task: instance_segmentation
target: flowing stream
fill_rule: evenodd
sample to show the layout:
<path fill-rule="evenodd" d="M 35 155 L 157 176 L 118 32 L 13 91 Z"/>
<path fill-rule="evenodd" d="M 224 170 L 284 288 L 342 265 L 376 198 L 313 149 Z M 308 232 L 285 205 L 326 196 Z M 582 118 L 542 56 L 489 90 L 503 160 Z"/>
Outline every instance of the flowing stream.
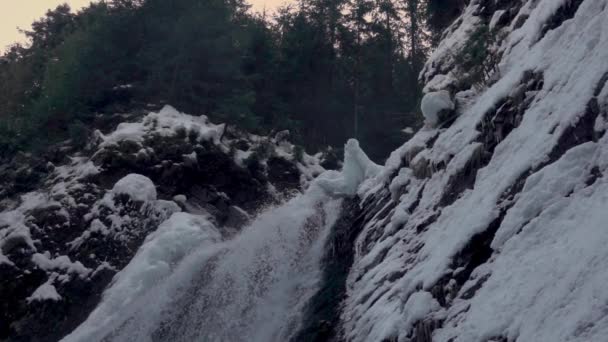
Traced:
<path fill-rule="evenodd" d="M 210 342 L 260 342 L 287 341 L 297 333 L 300 327 L 305 306 L 319 288 L 322 272 L 321 264 L 327 239 L 332 228 L 340 214 L 343 196 L 355 195 L 360 184 L 378 173 L 382 169 L 368 159 L 355 140 L 349 140 L 345 147 L 344 167 L 341 172 L 327 171 L 317 178 L 305 192 L 280 205 L 266 210 L 231 240 L 222 241 L 216 228 L 204 217 L 183 213 L 176 213 L 149 236 L 127 267 L 117 274 L 98 306 L 81 325 L 62 341 L 67 342 L 121 341 L 136 342 L 160 341 L 185 342 L 199 341 Z"/>
<path fill-rule="evenodd" d="M 238 235 L 229 241 L 201 244 L 180 260 L 166 277 L 153 280 L 155 284 L 145 284 L 148 288 L 135 298 L 124 298 L 130 303 L 117 310 L 103 303 L 112 297 L 112 288 L 105 295 L 101 304 L 82 325 L 63 341 L 257 341 L 261 342 L 286 341 L 297 331 L 303 309 L 309 299 L 316 291 L 321 274 L 320 264 L 326 239 L 333 224 L 339 215 L 341 200 L 330 196 L 316 184 L 304 193 L 295 197 L 284 204 L 264 211 Z M 118 279 L 127 277 L 128 268 L 119 274 Z"/>

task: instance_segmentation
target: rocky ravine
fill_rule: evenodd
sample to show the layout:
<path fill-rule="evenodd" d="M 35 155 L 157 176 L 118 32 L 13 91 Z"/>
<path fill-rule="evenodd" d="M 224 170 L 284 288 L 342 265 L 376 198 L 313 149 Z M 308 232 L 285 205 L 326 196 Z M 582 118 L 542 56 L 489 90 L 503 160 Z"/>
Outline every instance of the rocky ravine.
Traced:
<path fill-rule="evenodd" d="M 340 176 L 329 174 L 316 183 L 335 190 L 339 179 L 359 188 L 332 194 L 358 194 L 343 201 L 339 216 L 327 235 L 318 290 L 306 306 L 298 334 L 290 334 L 297 341 L 389 341 L 502 342 L 605 341 L 608 336 L 607 293 L 604 288 L 608 277 L 608 229 L 608 135 L 608 0 L 471 0 L 458 20 L 449 29 L 421 75 L 426 84 L 423 110 L 429 124 L 390 156 L 384 168 L 371 164 L 351 141 L 353 155 Z M 2 319 L 2 338 L 14 340 L 55 340 L 73 329 L 92 309 L 115 272 L 126 265 L 146 236 L 161 223 L 156 239 L 162 238 L 165 217 L 178 210 L 206 215 L 229 238 L 255 209 L 284 191 L 297 188 L 322 171 L 316 158 L 298 155 L 288 143 L 258 137 L 224 135 L 223 127 L 167 109 L 121 125 L 110 135 L 99 134 L 88 155 L 74 156 L 69 164 L 33 162 L 33 172 L 19 168 L 2 170 L 12 178 L 4 184 L 0 230 L 2 252 L 0 256 Z M 308 204 L 307 215 L 335 198 L 324 194 Z M 314 231 L 316 222 L 305 217 L 303 226 Z M 281 216 L 276 231 L 292 217 Z M 484 58 L 471 64 L 470 55 Z M 249 241 L 240 239 L 239 249 Z"/>
<path fill-rule="evenodd" d="M 98 131 L 86 151 L 69 156 L 73 147 L 68 143 L 54 148 L 42 158 L 21 155 L 1 168 L 0 238 L 0 340 L 17 341 L 52 341 L 60 339 L 81 323 L 99 302 L 101 294 L 116 273 L 127 265 L 147 236 L 174 213 L 181 211 L 204 216 L 218 228 L 223 238 L 230 237 L 263 206 L 277 202 L 299 190 L 311 179 L 322 171 L 318 158 L 303 154 L 299 156 L 293 145 L 284 140 L 285 133 L 277 134 L 277 138 L 267 138 L 242 133 L 226 132 L 224 125 L 213 125 L 204 116 L 196 117 L 180 113 L 169 106 L 159 112 L 135 117 L 115 116 L 114 121 L 123 123 L 106 135 Z"/>

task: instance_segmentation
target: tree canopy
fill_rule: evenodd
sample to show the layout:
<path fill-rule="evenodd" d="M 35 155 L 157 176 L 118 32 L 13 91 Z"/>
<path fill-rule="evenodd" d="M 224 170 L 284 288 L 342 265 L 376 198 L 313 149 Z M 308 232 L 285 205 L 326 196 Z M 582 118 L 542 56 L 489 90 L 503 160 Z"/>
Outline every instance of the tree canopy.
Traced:
<path fill-rule="evenodd" d="M 31 44 L 11 46 L 0 58 L 0 157 L 25 149 L 33 150 L 70 137 L 72 133 L 90 124 L 96 115 L 141 107 L 148 103 L 161 104 L 168 103 L 187 113 L 208 115 L 212 120 L 225 122 L 253 132 L 266 134 L 289 128 L 297 142 L 312 150 L 342 145 L 348 137 L 357 137 L 375 160 L 379 160 L 407 138 L 401 129 L 422 124 L 417 109 L 421 94 L 418 75 L 431 47 L 437 42 L 439 34 L 457 14 L 462 3 L 442 0 L 301 0 L 280 9 L 272 16 L 251 12 L 247 3 L 242 0 L 109 0 L 92 4 L 78 13 L 73 13 L 67 5 L 61 5 L 34 23 L 25 33 Z"/>

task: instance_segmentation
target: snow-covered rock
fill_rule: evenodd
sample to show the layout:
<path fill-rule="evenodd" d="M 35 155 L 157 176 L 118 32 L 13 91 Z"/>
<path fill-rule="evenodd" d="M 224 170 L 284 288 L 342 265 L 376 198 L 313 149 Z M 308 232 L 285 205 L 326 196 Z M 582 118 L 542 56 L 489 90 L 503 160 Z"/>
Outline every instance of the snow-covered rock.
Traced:
<path fill-rule="evenodd" d="M 455 109 L 455 105 L 451 98 L 450 93 L 444 89 L 439 91 L 426 93 L 421 101 L 421 110 L 425 119 L 425 123 L 430 127 L 434 127 L 441 123 L 447 117 L 441 117 L 441 113 L 451 114 L 449 112 Z"/>
<path fill-rule="evenodd" d="M 137 174 L 129 174 L 117 182 L 111 190 L 114 195 L 128 195 L 132 200 L 144 202 L 156 200 L 157 196 L 156 188 L 153 182 L 147 177 Z"/>
<path fill-rule="evenodd" d="M 191 248 L 233 236 L 251 219 L 249 214 L 307 187 L 311 180 L 325 170 L 319 165 L 320 157 L 296 152 L 296 147 L 280 136 L 280 140 L 226 129 L 224 125 L 212 124 L 205 116 L 190 116 L 167 106 L 157 113 L 110 116 L 117 126 L 109 132 L 96 132 L 96 138 L 84 151 L 69 155 L 75 149 L 67 144 L 51 148 L 48 154 L 38 157 L 18 155 L 9 164 L 0 166 L 0 303 L 0 339 L 36 341 L 59 340 L 87 317 L 101 300 L 104 289 L 114 280 L 112 290 L 104 295 L 105 300 L 97 312 L 112 313 L 127 304 L 129 299 L 162 279 Z"/>
<path fill-rule="evenodd" d="M 146 137 L 154 133 L 160 136 L 169 137 L 178 135 L 180 132 L 184 132 L 198 141 L 212 141 L 218 143 L 225 130 L 225 124 L 215 125 L 210 123 L 207 117 L 203 115 L 199 116 L 192 116 L 187 114 L 181 113 L 174 108 L 167 105 L 162 108 L 158 113 L 152 112 L 146 115 L 141 121 L 135 122 L 126 122 L 120 123 L 114 131 L 106 136 L 97 130 L 97 134 L 101 139 L 100 147 L 103 147 L 117 144 L 121 142 L 128 141 L 139 143 L 143 143 Z"/>
<path fill-rule="evenodd" d="M 45 300 L 58 301 L 62 299 L 62 298 L 58 293 L 55 287 L 51 284 L 49 279 L 49 281 L 39 286 L 26 300 L 28 303 L 34 301 L 47 301 Z"/>

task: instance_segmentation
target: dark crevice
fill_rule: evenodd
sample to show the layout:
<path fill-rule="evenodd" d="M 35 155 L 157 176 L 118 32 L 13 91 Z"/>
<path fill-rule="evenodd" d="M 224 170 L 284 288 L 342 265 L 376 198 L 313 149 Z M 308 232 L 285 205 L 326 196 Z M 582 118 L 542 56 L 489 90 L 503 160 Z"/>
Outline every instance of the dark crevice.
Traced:
<path fill-rule="evenodd" d="M 491 247 L 491 243 L 506 214 L 507 210 L 503 209 L 498 216 L 491 222 L 486 230 L 473 236 L 464 249 L 455 256 L 451 268 L 455 270 L 461 268 L 465 268 L 457 273 L 453 278 L 456 282 L 458 290 L 460 289 L 469 278 L 474 269 L 488 261 L 492 255 L 493 251 Z"/>
<path fill-rule="evenodd" d="M 583 2 L 583 0 L 567 0 L 553 15 L 543 26 L 539 40 L 547 34 L 548 32 L 557 28 L 563 24 L 566 21 L 573 18 L 578 10 L 578 9 Z"/>
<path fill-rule="evenodd" d="M 476 180 L 477 172 L 480 168 L 482 163 L 483 147 L 484 146 L 480 145 L 473 153 L 471 157 L 460 171 L 451 175 L 443 192 L 440 200 L 436 206 L 435 209 L 448 206 L 455 202 L 466 189 L 473 189 Z"/>
<path fill-rule="evenodd" d="M 363 213 L 366 217 L 366 222 L 369 222 L 373 220 L 377 222 L 375 225 L 374 230 L 369 232 L 365 237 L 365 238 L 362 242 L 361 249 L 361 253 L 366 254 L 370 251 L 374 241 L 377 241 L 384 233 L 384 228 L 389 220 L 397 202 L 391 200 L 390 194 L 389 192 L 385 192 L 376 197 L 374 205 L 363 206 Z"/>
<path fill-rule="evenodd" d="M 603 175 L 598 166 L 594 166 L 590 171 L 590 175 L 589 176 L 585 182 L 586 186 L 592 186 L 597 180 L 598 179 L 603 177 Z"/>
<path fill-rule="evenodd" d="M 597 98 L 592 98 L 589 102 L 584 113 L 579 117 L 578 121 L 565 129 L 559 138 L 557 143 L 553 149 L 548 155 L 548 159 L 539 169 L 558 160 L 564 153 L 574 147 L 587 142 L 596 141 L 600 138 L 594 130 L 595 121 L 600 112 L 597 109 Z"/>
<path fill-rule="evenodd" d="M 343 214 L 334 225 L 327 242 L 325 250 L 325 255 L 322 262 L 323 274 L 320 288 L 310 301 L 304 311 L 304 316 L 301 329 L 290 341 L 313 341 L 317 342 L 337 340 L 341 304 L 346 294 L 346 279 L 353 261 L 355 252 L 353 247 L 356 239 L 366 222 L 365 216 L 359 209 L 359 200 L 355 198 L 344 201 L 341 211 Z"/>
<path fill-rule="evenodd" d="M 430 149 L 431 148 L 433 147 L 435 143 L 438 139 L 440 134 L 437 134 L 434 136 L 426 142 L 426 147 Z"/>
<path fill-rule="evenodd" d="M 526 71 L 523 74 L 522 80 L 519 87 L 514 90 L 511 95 L 500 101 L 490 110 L 486 114 L 484 119 L 478 124 L 477 129 L 481 133 L 477 141 L 483 143 L 485 152 L 482 167 L 488 164 L 497 145 L 507 137 L 521 122 L 526 111 L 535 97 L 526 94 L 541 90 L 544 85 L 544 78 L 541 72 Z"/>
<path fill-rule="evenodd" d="M 391 204 L 390 192 L 385 191 L 369 197 L 361 204 L 358 198 L 344 200 L 341 211 L 342 215 L 333 226 L 325 247 L 325 254 L 322 261 L 322 280 L 318 291 L 309 302 L 305 308 L 301 328 L 290 341 L 315 341 L 315 342 L 340 340 L 340 315 L 341 305 L 346 293 L 346 279 L 353 263 L 355 252 L 354 245 L 357 238 L 365 225 L 372 220 L 383 220 L 393 210 L 395 204 Z M 367 249 L 369 245 L 364 243 L 362 248 Z M 368 244 L 374 241 L 367 239 Z"/>
<path fill-rule="evenodd" d="M 436 211 L 431 214 L 415 227 L 416 232 L 420 234 L 421 233 L 425 231 L 432 223 L 434 223 L 441 213 L 441 211 Z"/>
<path fill-rule="evenodd" d="M 426 189 L 426 184 L 424 184 L 419 190 L 416 196 L 416 200 L 407 208 L 407 212 L 411 214 L 414 212 L 419 205 L 423 195 L 424 191 L 425 187 Z"/>
<path fill-rule="evenodd" d="M 529 14 L 522 14 L 515 19 L 514 30 L 521 28 L 529 18 Z"/>
<path fill-rule="evenodd" d="M 483 3 L 483 6 L 478 7 L 477 11 L 474 14 L 483 18 L 487 23 L 491 19 L 495 12 L 502 10 L 507 10 L 511 5 L 512 7 L 514 1 L 510 0 L 488 0 Z"/>
<path fill-rule="evenodd" d="M 467 299 L 471 299 L 475 294 L 491 276 L 490 274 L 486 274 L 480 278 L 475 282 L 475 284 L 465 291 L 464 291 L 460 297 L 461 298 L 466 300 Z"/>
<path fill-rule="evenodd" d="M 608 72 L 605 72 L 596 86 L 594 90 L 594 97 L 595 97 L 599 96 L 605 86 L 608 81 Z"/>
<path fill-rule="evenodd" d="M 514 204 L 514 196 L 522 190 L 527 178 L 532 172 L 525 172 L 501 195 L 497 206 L 500 211 L 498 215 L 488 226 L 485 230 L 474 235 L 462 250 L 454 256 L 450 268 L 455 271 L 445 275 L 429 290 L 442 307 L 448 306 L 464 285 L 470 278 L 472 273 L 476 268 L 485 263 L 491 258 L 493 251 L 491 244 L 497 231 L 501 225 L 505 217 L 507 212 Z M 467 295 L 472 297 L 476 291 L 483 285 L 483 281 L 479 280 L 477 286 L 472 287 Z"/>
<path fill-rule="evenodd" d="M 442 323 L 441 321 L 428 319 L 424 319 L 414 323 L 412 330 L 408 336 L 412 342 L 432 342 L 433 340 L 432 335 L 433 331 L 441 327 Z"/>
<path fill-rule="evenodd" d="M 544 85 L 543 74 L 537 72 L 525 71 L 520 86 L 508 97 L 499 102 L 491 110 L 486 113 L 485 118 L 476 128 L 481 133 L 477 141 L 483 144 L 479 149 L 474 152 L 469 160 L 463 168 L 455 174 L 451 175 L 441 199 L 435 208 L 449 206 L 456 201 L 466 189 L 472 189 L 475 183 L 478 170 L 486 166 L 490 161 L 496 146 L 510 134 L 521 122 L 524 114 L 530 105 L 534 97 L 525 95 L 526 93 L 540 90 Z M 420 168 L 423 170 L 428 169 L 428 165 L 426 168 Z"/>

